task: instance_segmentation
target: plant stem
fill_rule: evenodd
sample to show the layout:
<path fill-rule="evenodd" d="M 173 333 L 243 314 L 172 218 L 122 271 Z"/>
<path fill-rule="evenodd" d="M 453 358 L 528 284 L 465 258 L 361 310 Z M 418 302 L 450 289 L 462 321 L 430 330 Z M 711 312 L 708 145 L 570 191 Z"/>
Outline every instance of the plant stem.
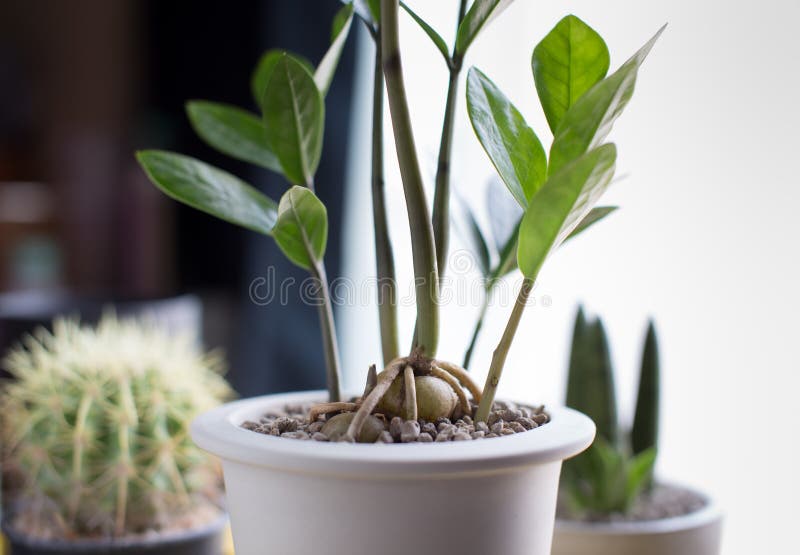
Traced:
<path fill-rule="evenodd" d="M 399 349 L 397 321 L 397 288 L 393 252 L 388 230 L 385 201 L 383 157 L 383 105 L 384 87 L 382 66 L 380 30 L 378 30 L 375 39 L 376 48 L 373 90 L 372 155 L 372 199 L 376 261 L 376 269 L 378 281 L 378 307 L 383 360 L 385 365 L 399 356 Z"/>
<path fill-rule="evenodd" d="M 469 367 L 475 346 L 476 346 L 477 340 L 482 328 L 484 319 L 487 312 L 489 301 L 489 294 L 487 290 L 484 295 L 483 303 L 477 320 L 475 326 L 470 343 L 464 357 L 462 365 L 465 369 L 469 369 Z"/>
<path fill-rule="evenodd" d="M 483 395 L 475 417 L 475 421 L 486 421 L 492 406 L 505 362 L 511 345 L 529 296 L 534 284 L 535 280 L 530 278 L 525 278 L 519 292 L 510 317 L 500 341 L 493 354 L 492 360 L 483 391 Z"/>
<path fill-rule="evenodd" d="M 329 402 L 337 402 L 341 400 L 340 383 L 340 364 L 333 311 L 328 282 L 324 262 L 312 263 L 310 270 L 313 276 L 319 281 L 322 303 L 318 305 L 318 310 L 323 341 L 326 368 L 327 384 L 329 395 Z"/>
<path fill-rule="evenodd" d="M 450 62 L 448 87 L 443 124 L 438 157 L 433 208 L 433 224 L 439 277 L 441 281 L 446 268 L 449 237 L 450 174 L 452 146 L 459 77 L 462 67 L 462 59 L 457 53 L 454 46 Z M 466 0 L 460 0 L 457 28 L 462 23 L 466 10 Z"/>
<path fill-rule="evenodd" d="M 406 200 L 412 243 L 417 310 L 417 346 L 429 357 L 435 356 L 438 340 L 438 323 L 439 318 L 438 299 L 439 295 L 436 251 L 433 235 L 433 228 L 425 196 L 413 135 L 404 82 L 399 44 L 398 19 L 398 0 L 381 0 L 381 28 L 382 62 L 386 84 L 398 159 Z"/>

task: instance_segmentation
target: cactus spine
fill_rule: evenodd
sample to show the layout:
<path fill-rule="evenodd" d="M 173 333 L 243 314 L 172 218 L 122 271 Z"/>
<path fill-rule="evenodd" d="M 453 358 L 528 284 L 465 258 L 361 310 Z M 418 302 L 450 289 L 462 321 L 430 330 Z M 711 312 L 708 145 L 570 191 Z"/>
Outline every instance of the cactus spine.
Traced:
<path fill-rule="evenodd" d="M 5 464 L 25 478 L 17 497 L 36 509 L 35 520 L 59 523 L 63 536 L 123 535 L 161 528 L 196 504 L 206 492 L 215 492 L 218 479 L 215 464 L 193 445 L 187 432 L 190 419 L 229 396 L 230 390 L 219 372 L 222 360 L 216 355 L 202 354 L 189 338 L 174 338 L 152 325 L 106 316 L 95 329 L 70 320 L 56 320 L 52 333 L 40 328 L 6 356 L 4 366 L 15 379 L 4 386 L 0 398 L 3 414 L 2 434 Z"/>

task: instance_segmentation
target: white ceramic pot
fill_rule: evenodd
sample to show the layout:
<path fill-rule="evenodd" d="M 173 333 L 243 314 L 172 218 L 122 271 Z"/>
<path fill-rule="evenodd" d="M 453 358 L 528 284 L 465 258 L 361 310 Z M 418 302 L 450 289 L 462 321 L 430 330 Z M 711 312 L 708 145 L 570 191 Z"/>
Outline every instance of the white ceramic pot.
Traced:
<path fill-rule="evenodd" d="M 197 417 L 192 426 L 192 437 L 198 445 L 222 459 L 236 555 L 301 555 L 305 554 L 358 555 L 550 555 L 560 462 L 583 451 L 594 439 L 595 426 L 586 416 L 567 408 L 548 408 L 552 422 L 533 431 L 489 440 L 406 445 L 389 444 L 369 445 L 292 440 L 262 435 L 239 427 L 245 420 L 256 420 L 271 408 L 280 409 L 288 403 L 324 400 L 324 391 L 265 396 L 231 403 Z"/>
<path fill-rule="evenodd" d="M 585 523 L 563 520 L 556 521 L 552 555 L 718 555 L 720 551 L 722 524 L 722 513 L 712 500 L 708 499 L 706 505 L 698 511 L 682 516 L 650 521 L 610 523 Z"/>

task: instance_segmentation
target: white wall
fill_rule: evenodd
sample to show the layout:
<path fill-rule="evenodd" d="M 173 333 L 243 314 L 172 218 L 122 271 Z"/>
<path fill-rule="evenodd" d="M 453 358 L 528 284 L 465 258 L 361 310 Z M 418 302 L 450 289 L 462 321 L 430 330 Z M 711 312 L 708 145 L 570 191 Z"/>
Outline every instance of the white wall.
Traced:
<path fill-rule="evenodd" d="M 607 321 L 625 416 L 631 413 L 641 336 L 647 315 L 655 317 L 661 338 L 664 378 L 663 437 L 659 468 L 661 476 L 700 486 L 718 495 L 727 512 L 725 554 L 791 553 L 800 487 L 797 471 L 799 366 L 797 350 L 800 268 L 798 259 L 800 180 L 797 176 L 800 144 L 795 131 L 800 125 L 800 43 L 797 38 L 800 4 L 796 0 L 631 2 L 622 0 L 550 2 L 518 0 L 478 40 L 466 63 L 484 70 L 518 106 L 546 145 L 552 140 L 535 96 L 530 67 L 531 49 L 564 14 L 575 13 L 597 29 L 610 45 L 613 70 L 666 21 L 670 25 L 641 71 L 636 95 L 611 136 L 620 149 L 619 173 L 628 175 L 609 192 L 604 202 L 620 204 L 622 210 L 552 258 L 541 277 L 536 299 L 548 296 L 553 305 L 527 310 L 500 389 L 508 396 L 554 403 L 561 401 L 570 327 L 576 304 L 582 300 Z M 447 76 L 437 51 L 407 18 L 403 18 L 404 59 L 417 141 L 425 172 L 433 174 Z M 347 272 L 355 281 L 374 274 L 368 175 L 370 52 L 362 53 L 363 84 L 356 104 L 366 108 L 356 120 L 360 142 L 353 150 Z M 380 360 L 375 306 L 345 306 L 341 311 L 348 385 L 356 389 L 369 363 Z M 472 132 L 460 94 L 454 158 L 455 187 L 479 204 L 492 169 Z M 410 279 L 411 260 L 401 186 L 390 150 L 387 173 L 392 227 L 402 279 Z M 445 307 L 441 356 L 460 361 L 476 309 L 454 304 Z M 454 1 L 409 2 L 449 40 L 453 37 Z M 493 309 L 474 364 L 481 380 L 510 308 Z M 408 345 L 413 319 L 413 304 L 402 309 L 404 345 Z M 393 148 L 388 128 L 387 149 Z"/>

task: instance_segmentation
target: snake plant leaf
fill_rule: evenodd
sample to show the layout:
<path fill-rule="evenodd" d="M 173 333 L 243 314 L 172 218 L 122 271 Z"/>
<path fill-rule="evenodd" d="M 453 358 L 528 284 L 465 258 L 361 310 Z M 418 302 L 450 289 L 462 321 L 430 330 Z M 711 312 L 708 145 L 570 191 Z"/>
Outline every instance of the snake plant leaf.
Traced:
<path fill-rule="evenodd" d="M 616 149 L 613 144 L 607 144 L 590 151 L 551 176 L 531 200 L 520 225 L 519 240 L 517 255 L 519 268 L 526 277 L 535 279 L 548 255 L 566 239 L 592 209 L 610 182 L 615 169 Z"/>
<path fill-rule="evenodd" d="M 616 206 L 608 206 L 606 207 L 595 207 L 585 216 L 565 240 L 566 241 L 574 238 L 583 232 L 587 229 L 600 221 L 619 208 Z"/>
<path fill-rule="evenodd" d="M 274 69 L 284 55 L 290 56 L 303 65 L 312 75 L 315 71 L 313 65 L 307 59 L 300 55 L 295 53 L 291 54 L 284 50 L 272 49 L 265 52 L 260 58 L 252 74 L 250 83 L 252 96 L 257 106 L 263 111 L 264 92 Z"/>
<path fill-rule="evenodd" d="M 190 157 L 170 152 L 158 150 L 145 150 L 136 153 L 137 160 L 151 181 L 166 194 L 176 200 L 226 221 L 263 234 L 271 234 L 278 218 L 278 207 L 275 202 L 238 178 L 222 170 Z"/>
<path fill-rule="evenodd" d="M 400 2 L 400 6 L 408 13 L 428 36 L 442 55 L 448 64 L 450 61 L 450 56 L 447 44 L 441 36 L 425 21 L 419 16 L 404 2 Z"/>
<path fill-rule="evenodd" d="M 191 101 L 186 104 L 187 114 L 196 133 L 208 144 L 217 150 L 234 158 L 248 162 L 281 173 L 281 167 L 277 157 L 267 145 L 264 125 L 260 118 L 240 108 L 226 104 L 204 101 Z"/>
<path fill-rule="evenodd" d="M 474 130 L 485 151 L 513 196 L 522 207 L 527 207 L 529 199 L 535 194 L 545 180 L 547 169 L 546 154 L 537 136 L 527 124 L 521 114 L 497 87 L 481 72 L 474 67 L 469 70 L 467 82 L 467 103 L 468 113 Z"/>
<path fill-rule="evenodd" d="M 319 163 L 322 147 L 325 108 L 322 95 L 315 82 L 313 77 L 305 67 L 291 56 L 283 55 L 274 68 L 264 93 L 263 114 L 266 130 L 267 143 L 276 155 L 280 163 L 284 175 L 293 185 L 310 185 Z"/>
<path fill-rule="evenodd" d="M 574 15 L 568 15 L 559 22 L 535 48 L 532 57 L 532 69 L 537 92 L 550 128 L 554 133 L 567 110 L 587 91 L 606 76 L 610 63 L 609 52 L 605 42 L 597 32 Z"/>
<path fill-rule="evenodd" d="M 633 94 L 638 70 L 655 43 L 666 27 L 662 27 L 645 45 L 614 73 L 601 81 L 580 97 L 575 104 L 568 109 L 556 130 L 550 153 L 550 164 L 549 171 L 552 175 L 574 160 L 601 144 L 611 130 L 614 122 L 621 114 Z"/>
<path fill-rule="evenodd" d="M 352 4 L 346 4 L 337 12 L 332 25 L 332 31 L 331 44 L 328 50 L 320 62 L 314 74 L 314 79 L 323 96 L 327 93 L 333 78 L 350 30 L 353 18 L 353 8 Z"/>
<path fill-rule="evenodd" d="M 513 0 L 475 0 L 470 7 L 458 28 L 457 32 L 455 52 L 456 50 L 456 56 L 462 57 L 483 28 L 509 6 Z"/>
<path fill-rule="evenodd" d="M 626 510 L 630 508 L 636 499 L 648 486 L 651 482 L 657 458 L 657 452 L 655 448 L 649 448 L 634 456 L 628 461 L 626 470 L 625 505 Z"/>
<path fill-rule="evenodd" d="M 658 432 L 660 379 L 659 356 L 657 337 L 654 325 L 650 320 L 647 330 L 642 355 L 637 400 L 633 425 L 631 435 L 631 446 L 634 453 L 638 454 L 652 448 L 656 450 L 658 441 Z"/>
<path fill-rule="evenodd" d="M 326 208 L 310 189 L 300 186 L 293 186 L 282 196 L 278 208 L 277 222 L 274 227 L 272 234 L 277 244 L 290 261 L 302 268 L 309 269 L 314 265 L 322 260 L 326 246 L 328 230 L 328 222 Z"/>

